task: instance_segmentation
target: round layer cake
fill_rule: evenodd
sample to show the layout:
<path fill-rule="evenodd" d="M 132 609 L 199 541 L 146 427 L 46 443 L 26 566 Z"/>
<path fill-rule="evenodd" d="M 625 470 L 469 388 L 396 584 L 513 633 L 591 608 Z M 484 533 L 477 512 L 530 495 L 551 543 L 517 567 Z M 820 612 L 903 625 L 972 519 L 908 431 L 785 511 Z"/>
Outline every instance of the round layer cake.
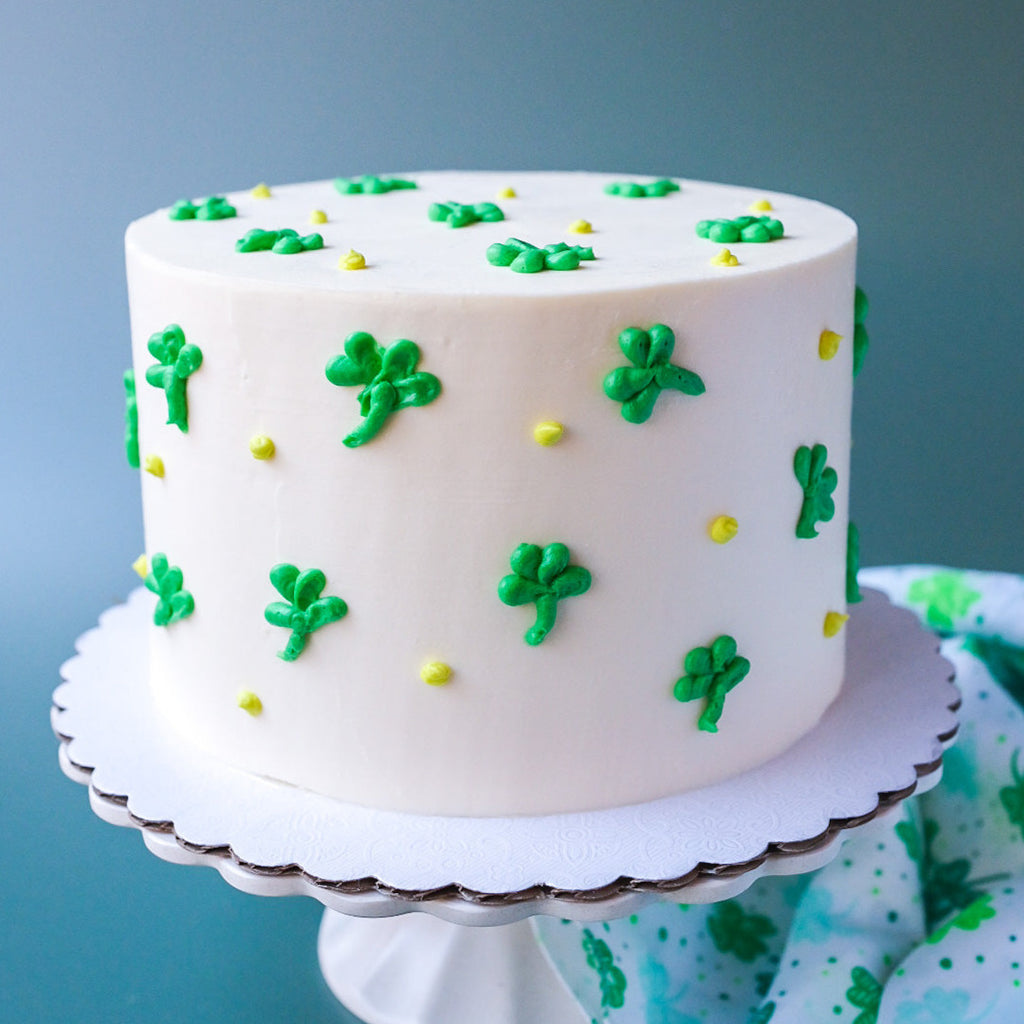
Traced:
<path fill-rule="evenodd" d="M 843 683 L 856 227 L 843 213 L 809 200 L 742 187 L 602 174 L 433 172 L 316 182 L 181 202 L 131 224 L 126 239 L 134 356 L 129 406 L 129 458 L 141 460 L 149 588 L 154 592 L 150 684 L 172 728 L 236 767 L 359 804 L 422 814 L 497 816 L 577 811 L 645 801 L 726 778 L 770 759 L 813 728 Z"/>

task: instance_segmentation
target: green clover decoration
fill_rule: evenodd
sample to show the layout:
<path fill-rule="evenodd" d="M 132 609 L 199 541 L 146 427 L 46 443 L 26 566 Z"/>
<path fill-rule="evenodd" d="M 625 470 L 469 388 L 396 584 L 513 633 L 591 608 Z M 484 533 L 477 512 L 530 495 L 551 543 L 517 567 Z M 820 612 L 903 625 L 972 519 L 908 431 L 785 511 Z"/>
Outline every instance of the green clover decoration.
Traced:
<path fill-rule="evenodd" d="M 187 199 L 181 199 L 170 208 L 168 215 L 171 220 L 218 220 L 234 218 L 237 214 L 236 209 L 222 196 L 212 196 L 194 202 Z"/>
<path fill-rule="evenodd" d="M 450 201 L 445 203 L 432 203 L 428 209 L 428 217 L 431 221 L 440 222 L 446 222 L 451 228 L 459 228 L 481 222 L 498 222 L 504 220 L 504 213 L 496 204 L 485 202 L 474 204 L 463 204 Z"/>
<path fill-rule="evenodd" d="M 623 971 L 614 964 L 614 957 L 607 943 L 602 939 L 595 937 L 591 930 L 584 928 L 582 938 L 582 945 L 587 965 L 597 972 L 601 993 L 601 1007 L 621 1008 L 624 1004 L 627 980 Z"/>
<path fill-rule="evenodd" d="M 145 587 L 158 596 L 153 618 L 155 625 L 162 627 L 190 616 L 194 610 L 194 600 L 191 593 L 183 588 L 183 575 L 181 569 L 170 565 L 164 553 L 154 553 L 150 560 L 148 573 L 144 580 Z"/>
<path fill-rule="evenodd" d="M 695 229 L 698 236 L 720 244 L 732 244 L 740 242 L 765 243 L 782 238 L 784 231 L 783 225 L 779 220 L 766 216 L 745 215 L 734 219 L 711 219 L 698 221 Z"/>
<path fill-rule="evenodd" d="M 138 433 L 138 413 L 135 376 L 134 370 L 130 368 L 124 372 L 123 379 L 125 394 L 125 436 L 124 441 L 127 461 L 131 467 L 136 469 L 140 467 L 140 455 Z"/>
<path fill-rule="evenodd" d="M 317 232 L 302 237 L 293 229 L 266 230 L 253 228 L 234 244 L 238 253 L 245 253 L 269 250 L 278 254 L 294 254 L 322 249 L 324 245 L 323 237 Z"/>
<path fill-rule="evenodd" d="M 680 186 L 670 179 L 659 179 L 648 184 L 632 181 L 620 181 L 607 184 L 604 188 L 604 192 L 609 195 L 631 198 L 658 197 L 663 197 L 673 192 L 679 191 Z"/>
<path fill-rule="evenodd" d="M 520 239 L 510 237 L 503 243 L 495 243 L 487 248 L 486 257 L 489 263 L 495 266 L 506 267 L 517 273 L 535 273 L 547 270 L 562 271 L 575 270 L 579 268 L 581 261 L 591 261 L 595 259 L 592 247 L 580 246 L 570 246 L 565 243 L 553 243 L 542 248 Z"/>
<path fill-rule="evenodd" d="M 318 569 L 299 570 L 296 566 L 288 563 L 279 563 L 270 570 L 270 581 L 285 600 L 272 602 L 266 606 L 264 614 L 267 623 L 292 630 L 286 646 L 278 656 L 286 661 L 295 661 L 305 648 L 309 634 L 325 625 L 339 620 L 347 614 L 348 606 L 344 600 L 336 596 L 320 597 L 327 581 L 324 573 Z"/>
<path fill-rule="evenodd" d="M 966 615 L 970 608 L 982 595 L 968 584 L 961 572 L 939 572 L 914 580 L 908 589 L 907 600 L 913 604 L 925 604 L 925 622 L 936 631 L 953 632 L 956 623 Z"/>
<path fill-rule="evenodd" d="M 203 356 L 198 346 L 187 343 L 181 327 L 176 324 L 170 324 L 161 332 L 153 333 L 148 342 L 148 351 L 160 364 L 148 367 L 145 375 L 148 383 L 164 390 L 168 406 L 168 424 L 176 425 L 183 432 L 188 432 L 188 411 L 186 385 L 188 378 L 202 366 Z"/>
<path fill-rule="evenodd" d="M 1021 829 L 1022 836 L 1024 836 L 1024 778 L 1021 774 L 1018 767 L 1018 758 L 1021 751 L 1018 747 L 1013 753 L 1011 760 L 1011 769 L 1012 785 L 1002 787 L 999 791 L 999 799 L 1011 823 Z"/>
<path fill-rule="evenodd" d="M 364 421 L 342 441 L 349 448 L 359 447 L 376 436 L 390 415 L 404 408 L 429 404 L 440 395 L 441 383 L 435 375 L 416 369 L 421 354 L 418 346 L 410 340 L 400 339 L 388 348 L 381 346 L 368 332 L 355 332 L 345 340 L 344 354 L 335 357 L 328 362 L 325 372 L 328 380 L 336 386 L 363 386 L 357 397 Z"/>
<path fill-rule="evenodd" d="M 869 338 L 864 322 L 867 316 L 869 307 L 868 296 L 858 285 L 855 289 L 854 316 L 853 356 L 853 373 L 855 377 L 859 374 L 869 347 Z"/>
<path fill-rule="evenodd" d="M 835 512 L 835 505 L 831 495 L 837 486 L 838 476 L 835 470 L 827 465 L 827 447 L 817 442 L 812 448 L 805 445 L 799 446 L 794 456 L 794 473 L 802 488 L 803 498 L 795 532 L 798 538 L 807 539 L 818 537 L 816 523 L 831 521 Z"/>
<path fill-rule="evenodd" d="M 348 178 L 342 177 L 335 178 L 333 182 L 335 189 L 342 195 L 356 194 L 383 194 L 391 191 L 418 188 L 414 182 L 397 178 L 386 178 L 369 175 Z"/>
<path fill-rule="evenodd" d="M 664 389 L 673 389 L 687 395 L 698 396 L 706 392 L 704 381 L 695 373 L 669 362 L 675 347 L 675 333 L 664 324 L 655 324 L 647 330 L 635 327 L 627 328 L 620 333 L 618 339 L 620 349 L 633 365 L 629 367 L 619 367 L 607 374 L 603 383 L 604 393 L 611 399 L 622 403 L 622 416 L 629 422 L 637 424 L 645 422 L 651 415 L 658 398 Z"/>
<path fill-rule="evenodd" d="M 845 595 L 847 603 L 851 604 L 861 602 L 863 598 L 858 582 L 858 575 L 860 563 L 860 549 L 859 530 L 851 519 L 848 523 L 847 536 L 845 586 Z"/>
<path fill-rule="evenodd" d="M 882 993 L 882 985 L 867 969 L 861 966 L 855 966 L 851 972 L 851 986 L 847 989 L 845 994 L 848 1001 L 856 1008 L 862 1011 L 854 1020 L 852 1024 L 875 1024 L 878 1015 Z"/>
<path fill-rule="evenodd" d="M 529 603 L 536 603 L 536 622 L 525 634 L 525 641 L 532 646 L 540 645 L 555 624 L 558 600 L 586 593 L 591 584 L 591 574 L 586 568 L 569 564 L 570 552 L 565 544 L 556 542 L 542 548 L 537 544 L 523 543 L 518 545 L 510 557 L 512 572 L 500 581 L 498 589 L 499 599 L 508 606 L 516 606 Z"/>
<path fill-rule="evenodd" d="M 713 733 L 718 731 L 717 724 L 723 711 L 726 696 L 750 671 L 749 659 L 737 655 L 737 643 L 730 635 L 720 635 L 707 647 L 697 647 L 689 651 L 684 660 L 685 675 L 677 680 L 673 691 L 675 698 L 682 703 L 701 698 L 707 701 L 698 721 L 699 729 Z"/>
<path fill-rule="evenodd" d="M 747 912 L 737 900 L 727 900 L 718 904 L 707 920 L 708 931 L 718 952 L 731 953 L 744 963 L 751 963 L 757 956 L 768 952 L 768 947 L 764 939 L 776 934 L 777 928 L 767 916 Z"/>

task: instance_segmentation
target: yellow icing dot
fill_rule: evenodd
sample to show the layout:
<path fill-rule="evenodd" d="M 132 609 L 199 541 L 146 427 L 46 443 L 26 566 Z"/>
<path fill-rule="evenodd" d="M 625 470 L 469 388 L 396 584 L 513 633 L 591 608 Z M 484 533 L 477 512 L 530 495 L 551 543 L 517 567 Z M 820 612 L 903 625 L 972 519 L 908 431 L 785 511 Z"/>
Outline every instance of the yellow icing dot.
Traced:
<path fill-rule="evenodd" d="M 735 537 L 738 531 L 738 523 L 736 519 L 727 515 L 720 515 L 713 520 L 709 526 L 708 531 L 711 538 L 715 543 L 722 544 L 727 543 Z"/>
<path fill-rule="evenodd" d="M 842 336 L 835 332 L 827 329 L 822 331 L 819 340 L 818 352 L 821 360 L 830 360 L 837 354 Z"/>
<path fill-rule="evenodd" d="M 560 441 L 564 434 L 564 425 L 556 421 L 544 421 L 539 423 L 534 427 L 533 436 L 535 441 L 539 444 L 546 447 L 555 445 Z"/>
<path fill-rule="evenodd" d="M 593 232 L 592 224 L 589 221 L 581 219 L 576 219 L 568 226 L 568 231 L 572 233 L 584 234 Z"/>
<path fill-rule="evenodd" d="M 273 440 L 268 436 L 261 434 L 256 434 L 249 440 L 249 449 L 254 458 L 258 460 L 268 460 L 274 456 L 276 449 Z"/>
<path fill-rule="evenodd" d="M 238 692 L 237 699 L 238 706 L 254 717 L 262 714 L 263 706 L 261 700 L 253 691 L 243 689 Z"/>
<path fill-rule="evenodd" d="M 143 552 L 132 564 L 132 568 L 140 578 L 145 579 L 149 573 L 147 556 Z"/>
<path fill-rule="evenodd" d="M 499 199 L 509 199 L 518 197 L 516 191 L 510 187 L 506 187 L 499 190 L 496 196 Z"/>
<path fill-rule="evenodd" d="M 158 455 L 147 455 L 144 460 L 143 467 L 149 473 L 159 478 L 165 477 L 165 469 L 163 461 Z"/>
<path fill-rule="evenodd" d="M 358 270 L 365 269 L 366 265 L 365 257 L 359 252 L 350 249 L 347 253 L 340 258 L 338 264 L 338 268 L 344 270 Z"/>
<path fill-rule="evenodd" d="M 452 674 L 452 670 L 450 666 L 442 662 L 436 661 L 426 662 L 421 668 L 420 676 L 423 681 L 429 685 L 436 686 L 440 686 L 446 684 L 450 679 Z"/>
<path fill-rule="evenodd" d="M 310 213 L 309 220 L 310 224 L 325 224 L 328 220 L 327 214 L 323 210 L 315 209 Z"/>
<path fill-rule="evenodd" d="M 250 194 L 254 198 L 258 198 L 263 199 L 271 197 L 271 191 L 266 183 L 260 183 L 252 189 Z"/>
<path fill-rule="evenodd" d="M 723 248 L 717 255 L 712 258 L 710 262 L 712 266 L 734 267 L 739 265 L 738 258 L 727 248 Z"/>
<path fill-rule="evenodd" d="M 848 614 L 841 613 L 834 611 L 829 611 L 824 617 L 823 632 L 825 637 L 830 638 L 836 636 L 840 631 L 845 623 L 849 618 Z"/>
<path fill-rule="evenodd" d="M 752 213 L 762 213 L 770 211 L 773 209 L 772 204 L 766 199 L 761 199 L 754 202 L 750 205 L 749 210 Z"/>

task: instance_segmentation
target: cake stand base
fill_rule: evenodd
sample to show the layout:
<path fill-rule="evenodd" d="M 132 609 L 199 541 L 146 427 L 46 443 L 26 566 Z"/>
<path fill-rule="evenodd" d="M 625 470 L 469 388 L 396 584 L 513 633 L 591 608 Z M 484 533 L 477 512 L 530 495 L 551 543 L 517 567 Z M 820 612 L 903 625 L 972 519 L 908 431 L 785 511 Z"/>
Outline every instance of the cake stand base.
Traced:
<path fill-rule="evenodd" d="M 528 919 L 494 927 L 464 927 L 421 912 L 380 919 L 355 918 L 326 909 L 319 930 L 318 948 L 320 967 L 332 992 L 345 1006 L 369 1024 L 547 1024 L 587 1024 L 588 1019 L 548 959 Z"/>

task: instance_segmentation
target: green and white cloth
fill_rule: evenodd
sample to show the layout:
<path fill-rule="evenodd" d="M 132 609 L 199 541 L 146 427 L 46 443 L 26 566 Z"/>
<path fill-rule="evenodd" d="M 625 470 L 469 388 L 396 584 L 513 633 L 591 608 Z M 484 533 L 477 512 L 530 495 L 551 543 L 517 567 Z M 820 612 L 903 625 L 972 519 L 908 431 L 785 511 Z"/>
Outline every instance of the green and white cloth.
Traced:
<path fill-rule="evenodd" d="M 1024 1017 L 1024 577 L 929 567 L 862 570 L 860 583 L 886 592 L 895 603 L 911 608 L 942 637 L 942 652 L 955 666 L 963 699 L 957 743 L 945 753 L 943 781 L 935 789 L 905 802 L 894 814 L 854 830 L 832 863 L 806 876 L 762 878 L 739 897 L 711 905 L 654 904 L 628 919 L 589 925 L 538 917 L 534 925 L 550 956 L 591 1020 L 615 1024 L 842 1024 L 1014 1024 Z"/>

